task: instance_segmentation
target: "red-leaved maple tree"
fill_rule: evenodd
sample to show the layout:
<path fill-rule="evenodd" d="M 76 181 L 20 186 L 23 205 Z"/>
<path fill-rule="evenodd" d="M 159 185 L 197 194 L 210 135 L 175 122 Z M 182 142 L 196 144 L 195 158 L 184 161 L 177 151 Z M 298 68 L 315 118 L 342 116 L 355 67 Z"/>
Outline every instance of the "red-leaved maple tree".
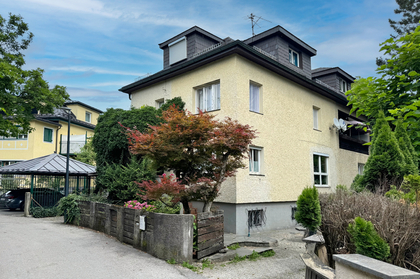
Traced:
<path fill-rule="evenodd" d="M 178 110 L 173 106 L 163 113 L 163 123 L 158 126 L 150 126 L 148 133 L 141 133 L 134 129 L 127 129 L 130 151 L 134 154 L 140 154 L 152 159 L 156 166 L 174 171 L 178 180 L 184 186 L 180 199 L 183 204 L 185 213 L 189 213 L 188 200 L 199 200 L 204 202 L 203 212 L 209 212 L 214 199 L 218 196 L 223 181 L 234 175 L 237 169 L 245 167 L 245 160 L 248 156 L 249 146 L 257 133 L 248 125 L 244 125 L 228 117 L 220 121 L 215 119 L 215 115 L 201 112 L 195 114 Z M 163 187 L 148 187 L 147 191 L 155 191 Z"/>

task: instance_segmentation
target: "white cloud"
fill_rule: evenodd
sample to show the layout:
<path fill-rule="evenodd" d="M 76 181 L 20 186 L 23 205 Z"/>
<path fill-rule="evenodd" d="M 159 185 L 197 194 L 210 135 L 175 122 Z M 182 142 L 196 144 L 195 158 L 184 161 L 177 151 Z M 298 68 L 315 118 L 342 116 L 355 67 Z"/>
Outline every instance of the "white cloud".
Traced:
<path fill-rule="evenodd" d="M 101 74 L 124 75 L 135 76 L 141 76 L 145 75 L 145 73 L 133 72 L 126 71 L 112 70 L 95 67 L 79 66 L 68 66 L 64 67 L 52 67 L 48 70 L 55 71 L 78 72 L 91 72 Z"/>
<path fill-rule="evenodd" d="M 106 10 L 103 3 L 101 1 L 93 0 L 73 0 L 69 1 L 55 0 L 26 0 L 26 1 L 34 3 L 37 5 L 49 6 L 51 7 L 69 11 L 86 13 L 95 14 L 102 16 L 114 18 L 117 18 L 122 14 L 117 12 L 111 12 Z"/>
<path fill-rule="evenodd" d="M 119 86 L 121 87 L 129 84 L 134 82 L 134 80 L 129 80 L 131 81 L 117 81 L 103 82 L 95 83 L 88 85 L 91 87 L 98 87 L 115 86 Z"/>
<path fill-rule="evenodd" d="M 66 87 L 67 91 L 70 95 L 70 98 L 75 101 L 80 101 L 87 104 L 104 111 L 108 108 L 112 107 L 117 108 L 129 109 L 131 102 L 129 99 L 127 94 L 117 91 L 108 91 L 96 89 L 83 88 L 75 87 Z"/>

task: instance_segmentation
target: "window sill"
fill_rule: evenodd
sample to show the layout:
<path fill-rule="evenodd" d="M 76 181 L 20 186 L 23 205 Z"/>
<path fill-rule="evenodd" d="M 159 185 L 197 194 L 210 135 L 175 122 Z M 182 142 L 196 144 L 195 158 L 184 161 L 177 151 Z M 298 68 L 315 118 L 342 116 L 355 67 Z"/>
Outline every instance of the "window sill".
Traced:
<path fill-rule="evenodd" d="M 264 174 L 254 173 L 249 173 L 250 176 L 266 176 Z"/>
<path fill-rule="evenodd" d="M 256 114 L 263 115 L 263 113 L 258 112 L 250 110 L 248 111 Z"/>
<path fill-rule="evenodd" d="M 313 128 L 314 131 L 322 132 L 322 131 L 316 128 Z"/>
<path fill-rule="evenodd" d="M 313 185 L 317 188 L 332 188 L 328 185 Z"/>
<path fill-rule="evenodd" d="M 215 110 L 207 111 L 203 111 L 203 113 L 207 113 L 219 111 L 222 109 L 217 109 Z M 194 113 L 197 115 L 200 113 L 198 112 Z"/>

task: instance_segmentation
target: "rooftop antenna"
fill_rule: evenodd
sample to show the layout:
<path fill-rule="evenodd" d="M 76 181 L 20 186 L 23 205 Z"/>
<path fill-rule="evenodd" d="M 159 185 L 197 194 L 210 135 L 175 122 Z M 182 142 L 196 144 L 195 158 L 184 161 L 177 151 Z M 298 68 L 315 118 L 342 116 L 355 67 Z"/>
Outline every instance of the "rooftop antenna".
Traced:
<path fill-rule="evenodd" d="M 264 20 L 271 23 L 272 22 L 265 19 L 260 16 L 257 16 L 252 13 L 248 16 L 247 17 L 251 20 L 252 28 L 252 37 L 256 36 L 255 35 L 254 30 L 254 26 L 256 25 L 261 28 L 258 24 L 259 19 Z"/>

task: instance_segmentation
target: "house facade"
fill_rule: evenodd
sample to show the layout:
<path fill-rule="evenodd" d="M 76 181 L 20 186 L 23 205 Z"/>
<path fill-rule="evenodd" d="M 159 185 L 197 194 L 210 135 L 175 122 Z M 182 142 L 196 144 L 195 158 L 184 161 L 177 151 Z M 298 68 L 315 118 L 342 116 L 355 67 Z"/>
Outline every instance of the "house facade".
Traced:
<path fill-rule="evenodd" d="M 68 113 L 65 110 L 58 108 L 51 114 L 35 114 L 31 124 L 34 131 L 28 134 L 22 134 L 17 137 L 0 137 L 0 167 L 12 164 L 16 162 L 27 160 L 55 153 L 62 154 L 67 154 Z M 70 123 L 70 154 L 77 153 L 86 142 L 87 138 L 93 136 L 95 127 L 97 123 L 97 119 L 102 111 L 81 102 L 75 101 L 68 101 L 63 105 L 71 110 Z"/>
<path fill-rule="evenodd" d="M 189 111 L 196 112 L 200 109 L 216 115 L 220 120 L 228 116 L 257 130 L 257 136 L 250 148 L 248 168 L 238 170 L 236 176 L 228 179 L 224 184 L 214 206 L 225 211 L 225 232 L 247 234 L 249 230 L 286 228 L 296 224 L 293 217 L 297 199 L 304 187 L 315 185 L 322 192 L 334 191 L 338 184 L 350 185 L 367 160 L 369 150 L 362 144 L 369 140 L 369 134 L 352 128 L 346 129 L 349 123 L 362 123 L 362 120 L 349 115 L 349 108 L 343 91 L 349 89 L 354 78 L 339 68 L 329 68 L 311 69 L 311 58 L 317 51 L 283 28 L 278 26 L 244 41 L 219 38 L 200 28 L 195 26 L 159 45 L 164 54 L 164 70 L 119 89 L 130 96 L 132 107 L 158 106 L 166 99 L 181 97 Z M 335 119 L 341 118 L 346 127 L 337 128 L 333 125 Z M 340 91 L 340 84 L 343 80 L 347 87 Z"/>

